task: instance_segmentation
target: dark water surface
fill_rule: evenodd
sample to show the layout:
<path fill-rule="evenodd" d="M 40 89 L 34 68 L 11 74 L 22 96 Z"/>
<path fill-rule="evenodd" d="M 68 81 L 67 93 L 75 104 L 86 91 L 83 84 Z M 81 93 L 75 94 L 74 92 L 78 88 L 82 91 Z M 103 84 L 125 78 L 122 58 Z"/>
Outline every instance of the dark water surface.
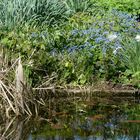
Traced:
<path fill-rule="evenodd" d="M 111 97 L 102 98 L 96 97 L 73 97 L 65 98 L 65 97 L 57 99 L 55 98 L 48 99 L 45 107 L 39 116 L 35 119 L 27 118 L 23 120 L 18 120 L 14 118 L 9 121 L 5 121 L 5 123 L 1 123 L 0 132 L 2 133 L 1 135 L 5 136 L 6 140 L 140 140 L 140 106 L 139 102 L 140 100 L 136 97 L 115 97 L 111 96 Z"/>

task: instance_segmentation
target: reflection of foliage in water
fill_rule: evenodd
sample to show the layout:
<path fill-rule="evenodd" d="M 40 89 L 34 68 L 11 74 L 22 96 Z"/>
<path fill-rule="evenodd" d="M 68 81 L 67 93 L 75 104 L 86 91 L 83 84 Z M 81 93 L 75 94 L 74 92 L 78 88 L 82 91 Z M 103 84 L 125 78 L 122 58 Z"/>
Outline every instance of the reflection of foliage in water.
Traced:
<path fill-rule="evenodd" d="M 23 120 L 22 118 L 22 120 L 18 118 L 15 117 L 8 120 L 5 120 L 4 122 L 0 124 L 0 140 L 27 140 L 28 136 L 30 133 L 30 132 L 32 125 L 33 122 L 27 118 Z"/>
<path fill-rule="evenodd" d="M 140 113 L 140 105 L 133 102 L 134 98 L 124 100 L 123 97 L 117 99 L 112 97 L 106 98 L 99 98 L 85 97 L 78 98 L 80 97 L 75 97 L 67 98 L 63 97 L 59 100 L 56 98 L 52 98 L 47 100 L 46 106 L 46 110 L 44 109 L 41 117 L 38 117 L 38 120 L 43 120 L 41 121 L 29 122 L 17 120 L 13 121 L 7 131 L 6 126 L 10 125 L 10 121 L 6 125 L 2 124 L 0 128 L 0 132 L 1 134 L 5 133 L 4 137 L 5 136 L 9 135 L 9 139 L 11 140 L 16 137 L 19 140 L 28 140 L 28 136 L 33 140 L 38 139 L 38 140 L 47 139 L 52 139 L 52 140 L 57 138 L 62 139 L 91 139 L 99 137 L 102 139 L 119 139 L 117 138 L 123 139 L 124 136 L 130 139 L 137 138 L 139 135 L 140 129 L 139 125 Z M 31 131 L 31 136 L 28 135 Z M 120 101 L 118 104 L 118 99 Z M 4 132 L 6 129 L 6 133 Z"/>
<path fill-rule="evenodd" d="M 108 100 L 108 104 L 101 103 L 98 99 L 91 100 L 83 101 L 79 100 L 74 102 L 75 106 L 75 108 L 71 114 L 69 111 L 68 115 L 64 115 L 63 117 L 60 115 L 55 115 L 54 118 L 50 124 L 48 123 L 43 127 L 40 129 L 36 131 L 38 132 L 34 134 L 33 133 L 34 137 L 42 136 L 50 138 L 55 139 L 55 136 L 58 136 L 60 138 L 67 138 L 80 139 L 92 137 L 99 137 L 103 138 L 108 139 L 108 138 L 115 139 L 119 137 L 122 139 L 124 136 L 129 138 L 131 139 L 134 137 L 138 137 L 139 135 L 140 129 L 139 124 L 126 122 L 128 121 L 125 121 L 129 119 L 135 120 L 139 119 L 139 105 L 133 105 L 133 104 L 127 105 L 128 103 L 120 105 L 115 105 L 111 103 L 110 105 Z M 136 117 L 131 117 L 134 115 Z M 71 111 L 71 106 L 70 109 Z"/>

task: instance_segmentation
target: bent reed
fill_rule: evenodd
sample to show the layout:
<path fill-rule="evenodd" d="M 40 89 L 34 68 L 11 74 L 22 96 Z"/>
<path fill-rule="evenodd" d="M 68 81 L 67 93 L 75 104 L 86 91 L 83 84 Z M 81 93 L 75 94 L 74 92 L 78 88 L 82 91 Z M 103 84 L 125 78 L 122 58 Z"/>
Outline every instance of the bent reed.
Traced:
<path fill-rule="evenodd" d="M 15 116 L 19 116 L 26 115 L 30 116 L 34 115 L 38 115 L 38 107 L 39 105 L 43 105 L 42 101 L 38 101 L 41 100 L 42 100 L 42 98 L 38 98 L 38 100 L 34 95 L 32 90 L 30 90 L 26 84 L 24 75 L 23 70 L 22 62 L 20 57 L 15 60 L 9 67 L 8 64 L 8 58 L 4 52 L 4 51 L 2 48 L 0 55 L 0 96 L 0 114 L 4 114 L 2 115 L 6 118 L 10 118 L 14 115 Z M 13 80 L 13 76 L 11 79 L 11 74 L 15 73 L 14 78 Z M 11 61 L 12 63 L 12 60 Z"/>

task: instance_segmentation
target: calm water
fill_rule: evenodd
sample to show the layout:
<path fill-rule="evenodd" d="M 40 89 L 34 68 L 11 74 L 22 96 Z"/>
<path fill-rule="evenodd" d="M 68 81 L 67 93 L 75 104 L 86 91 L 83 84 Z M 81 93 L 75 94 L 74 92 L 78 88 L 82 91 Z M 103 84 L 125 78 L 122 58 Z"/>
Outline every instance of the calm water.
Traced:
<path fill-rule="evenodd" d="M 106 98 L 84 97 L 71 97 L 69 98 L 62 98 L 58 99 L 54 98 L 48 99 L 46 106 L 42 110 L 39 117 L 35 119 L 28 118 L 21 120 L 13 118 L 13 120 L 8 120 L 1 124 L 0 130 L 1 134 L 7 138 L 6 140 L 140 140 L 140 108 L 139 99 L 135 97 L 110 97 Z"/>

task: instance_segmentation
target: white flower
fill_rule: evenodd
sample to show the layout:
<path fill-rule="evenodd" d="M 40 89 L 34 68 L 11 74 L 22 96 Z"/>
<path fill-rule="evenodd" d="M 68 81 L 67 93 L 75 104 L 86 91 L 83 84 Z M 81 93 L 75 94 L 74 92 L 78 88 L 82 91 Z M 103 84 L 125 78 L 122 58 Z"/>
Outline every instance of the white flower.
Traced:
<path fill-rule="evenodd" d="M 136 38 L 136 41 L 140 42 L 140 35 L 136 35 L 135 40 Z"/>
<path fill-rule="evenodd" d="M 114 53 L 116 55 L 118 51 L 119 50 L 123 47 L 118 47 L 113 51 L 113 55 Z"/>
<path fill-rule="evenodd" d="M 112 41 L 117 38 L 117 35 L 115 34 L 110 34 L 109 36 L 108 34 L 108 38 L 111 42 Z"/>

